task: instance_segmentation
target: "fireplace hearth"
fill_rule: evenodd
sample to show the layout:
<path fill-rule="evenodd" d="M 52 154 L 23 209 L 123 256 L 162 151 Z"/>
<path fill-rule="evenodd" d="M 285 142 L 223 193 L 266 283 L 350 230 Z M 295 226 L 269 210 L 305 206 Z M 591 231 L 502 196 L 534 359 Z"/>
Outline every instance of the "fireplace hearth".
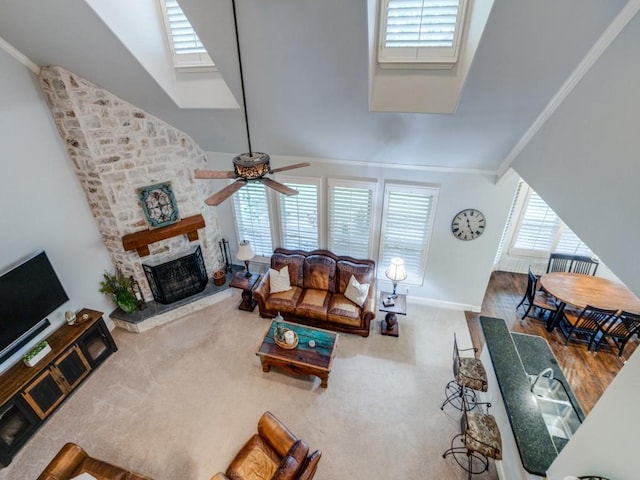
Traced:
<path fill-rule="evenodd" d="M 207 274 L 200 246 L 198 245 L 193 252 L 176 259 L 156 265 L 145 263 L 142 266 L 154 298 L 158 302 L 164 304 L 170 304 L 196 294 L 204 290 L 208 282 Z"/>

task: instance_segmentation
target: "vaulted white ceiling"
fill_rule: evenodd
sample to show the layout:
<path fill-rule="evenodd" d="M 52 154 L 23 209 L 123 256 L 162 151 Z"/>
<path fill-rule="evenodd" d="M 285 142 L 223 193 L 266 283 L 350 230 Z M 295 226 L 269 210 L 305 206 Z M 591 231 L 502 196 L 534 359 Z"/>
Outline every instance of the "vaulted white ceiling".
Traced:
<path fill-rule="evenodd" d="M 496 0 L 454 114 L 381 113 L 369 111 L 368 0 L 236 0 L 249 118 L 253 149 L 272 154 L 495 171 L 626 3 L 622 0 L 540 0 L 533 2 Z M 84 0 L 3 0 L 0 7 L 0 36 L 38 65 L 61 65 L 190 134 L 205 150 L 224 152 L 247 151 L 243 114 L 239 109 L 180 109 Z M 239 104 L 240 85 L 230 0 L 179 0 Z"/>

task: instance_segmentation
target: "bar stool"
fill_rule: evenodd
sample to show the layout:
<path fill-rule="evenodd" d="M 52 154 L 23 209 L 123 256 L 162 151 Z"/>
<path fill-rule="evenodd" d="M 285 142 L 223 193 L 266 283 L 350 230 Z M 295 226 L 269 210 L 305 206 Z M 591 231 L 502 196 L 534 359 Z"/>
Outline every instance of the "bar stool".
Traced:
<path fill-rule="evenodd" d="M 452 438 L 451 447 L 443 453 L 443 458 L 451 455 L 459 466 L 468 472 L 468 479 L 470 480 L 473 475 L 482 473 L 488 470 L 490 457 L 495 460 L 502 460 L 502 452 L 501 435 L 494 416 L 488 413 L 489 404 L 487 404 L 487 413 L 475 412 L 469 412 L 466 404 L 467 398 L 463 394 L 461 398 L 463 406 L 460 423 L 462 432 Z M 454 445 L 459 439 L 461 446 Z"/>
<path fill-rule="evenodd" d="M 478 348 L 459 349 L 455 332 L 454 334 L 453 363 L 454 378 L 446 385 L 445 390 L 446 397 L 441 407 L 442 411 L 447 403 L 452 405 L 459 410 L 466 408 L 473 409 L 477 403 L 476 391 L 481 392 L 486 392 L 488 387 L 486 371 L 481 361 L 475 357 Z M 473 351 L 474 357 L 461 357 L 459 352 Z"/>

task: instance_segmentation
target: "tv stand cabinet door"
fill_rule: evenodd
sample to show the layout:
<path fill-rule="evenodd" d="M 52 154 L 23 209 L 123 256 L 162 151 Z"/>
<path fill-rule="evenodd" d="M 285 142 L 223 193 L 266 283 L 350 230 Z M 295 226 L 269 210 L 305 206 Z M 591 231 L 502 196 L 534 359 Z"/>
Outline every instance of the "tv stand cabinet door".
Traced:
<path fill-rule="evenodd" d="M 51 367 L 42 371 L 30 385 L 23 391 L 23 397 L 39 418 L 43 420 L 51 413 L 64 398 L 66 394 L 64 386 L 57 377 L 59 372 Z"/>
<path fill-rule="evenodd" d="M 93 326 L 84 333 L 77 343 L 89 364 L 91 368 L 95 368 L 105 360 L 113 353 L 117 351 L 117 347 L 111 335 L 102 318 L 100 318 Z"/>
<path fill-rule="evenodd" d="M 8 466 L 11 461 L 13 456 L 38 428 L 41 423 L 40 419 L 36 416 L 20 395 L 17 395 L 0 408 L 0 466 Z"/>
<path fill-rule="evenodd" d="M 45 370 L 24 390 L 23 397 L 41 419 L 45 419 L 88 374 L 92 370 L 77 345 L 73 345 Z"/>

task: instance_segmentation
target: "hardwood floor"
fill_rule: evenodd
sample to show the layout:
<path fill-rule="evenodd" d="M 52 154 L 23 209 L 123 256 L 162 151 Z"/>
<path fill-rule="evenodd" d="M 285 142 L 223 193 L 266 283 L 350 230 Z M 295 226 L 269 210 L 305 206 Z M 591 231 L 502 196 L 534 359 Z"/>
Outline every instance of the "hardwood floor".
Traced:
<path fill-rule="evenodd" d="M 522 310 L 515 310 L 524 293 L 527 279 L 527 275 L 496 271 L 492 273 L 480 313 L 465 312 L 467 321 L 475 347 L 481 349 L 484 343 L 484 338 L 479 322 L 480 315 L 505 319 L 510 331 L 542 336 L 547 340 L 555 355 L 563 372 L 586 414 L 589 412 L 638 345 L 638 341 L 636 337 L 627 344 L 622 357 L 618 357 L 617 349 L 601 348 L 599 352 L 587 351 L 587 345 L 571 342 L 565 347 L 563 334 L 557 329 L 550 333 L 546 329 L 543 322 L 530 318 L 521 320 Z"/>

